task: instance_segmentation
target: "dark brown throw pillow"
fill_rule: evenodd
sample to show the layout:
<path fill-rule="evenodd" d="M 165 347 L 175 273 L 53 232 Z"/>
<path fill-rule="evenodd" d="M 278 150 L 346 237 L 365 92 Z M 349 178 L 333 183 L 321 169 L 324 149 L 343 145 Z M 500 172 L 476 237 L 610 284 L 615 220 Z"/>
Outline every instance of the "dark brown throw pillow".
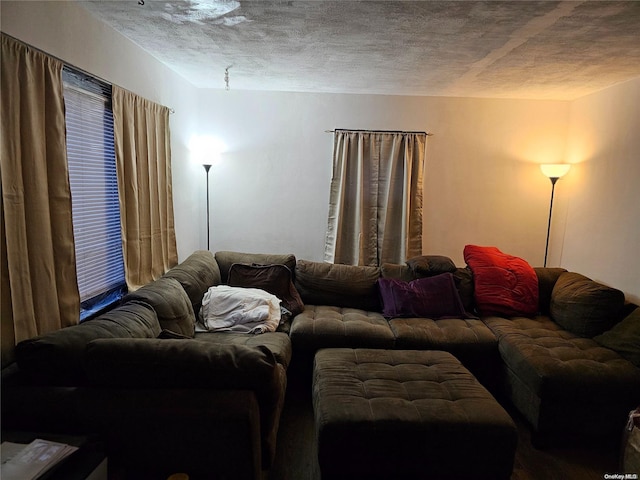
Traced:
<path fill-rule="evenodd" d="M 619 290 L 603 285 L 577 273 L 571 272 L 565 272 L 560 275 L 556 282 L 552 292 L 550 307 L 550 313 L 553 320 L 567 330 L 575 334 L 586 337 L 592 337 L 609 329 L 620 320 L 624 307 L 624 294 Z"/>
<path fill-rule="evenodd" d="M 438 255 L 425 255 L 414 257 L 406 261 L 406 263 L 413 272 L 416 277 L 425 277 L 438 275 L 444 273 L 452 273 L 456 271 L 456 267 L 454 263 L 449 257 Z"/>
<path fill-rule="evenodd" d="M 215 259 L 219 266 L 221 277 L 221 284 L 228 284 L 228 274 L 231 267 L 235 263 L 263 265 L 283 264 L 287 266 L 295 276 L 294 271 L 296 267 L 296 257 L 292 254 L 275 254 L 247 253 L 231 251 L 219 251 L 215 253 Z"/>
<path fill-rule="evenodd" d="M 290 311 L 294 316 L 300 313 L 304 310 L 304 304 L 293 283 L 291 270 L 286 266 L 282 264 L 264 265 L 252 265 L 240 263 L 234 263 L 229 270 L 228 283 L 229 286 L 262 289 L 279 298 L 283 307 Z"/>

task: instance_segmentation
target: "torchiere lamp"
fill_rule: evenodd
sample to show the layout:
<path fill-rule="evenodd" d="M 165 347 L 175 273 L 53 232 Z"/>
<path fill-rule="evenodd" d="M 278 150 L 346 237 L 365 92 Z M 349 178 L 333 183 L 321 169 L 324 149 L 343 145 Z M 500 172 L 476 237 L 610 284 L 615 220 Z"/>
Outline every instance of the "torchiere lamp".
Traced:
<path fill-rule="evenodd" d="M 555 185 L 558 179 L 565 175 L 570 170 L 570 164 L 542 164 L 540 167 L 544 175 L 548 177 L 552 184 L 549 213 L 544 261 L 544 266 L 546 268 L 548 251 L 550 231 Z"/>
<path fill-rule="evenodd" d="M 211 164 L 202 164 L 206 172 L 206 206 L 207 228 L 207 250 L 211 249 L 210 248 L 210 223 L 209 202 L 210 204 L 209 197 L 209 171 L 211 167 Z"/>

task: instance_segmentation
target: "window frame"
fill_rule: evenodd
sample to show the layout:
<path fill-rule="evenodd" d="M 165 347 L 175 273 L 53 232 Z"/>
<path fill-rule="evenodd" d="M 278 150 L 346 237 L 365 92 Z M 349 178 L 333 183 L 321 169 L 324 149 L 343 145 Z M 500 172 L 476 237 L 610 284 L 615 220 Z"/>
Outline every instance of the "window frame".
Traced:
<path fill-rule="evenodd" d="M 67 141 L 67 159 L 72 200 L 72 211 L 76 257 L 76 267 L 80 297 L 80 322 L 91 318 L 116 305 L 127 292 L 124 270 L 123 249 L 118 192 L 110 85 L 81 71 L 65 65 L 63 69 L 63 92 L 65 100 L 65 117 Z M 96 238 L 104 240 L 97 244 Z"/>

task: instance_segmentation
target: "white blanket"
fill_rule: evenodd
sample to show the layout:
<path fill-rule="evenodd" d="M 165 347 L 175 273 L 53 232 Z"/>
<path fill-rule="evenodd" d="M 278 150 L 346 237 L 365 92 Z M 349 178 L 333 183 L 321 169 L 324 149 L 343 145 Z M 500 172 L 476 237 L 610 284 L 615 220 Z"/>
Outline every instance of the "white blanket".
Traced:
<path fill-rule="evenodd" d="M 277 297 L 261 289 L 237 287 L 232 287 L 224 285 L 209 287 L 203 298 L 201 313 L 201 327 L 198 331 L 235 331 L 254 334 L 275 331 L 279 324 L 281 316 L 280 301 Z"/>

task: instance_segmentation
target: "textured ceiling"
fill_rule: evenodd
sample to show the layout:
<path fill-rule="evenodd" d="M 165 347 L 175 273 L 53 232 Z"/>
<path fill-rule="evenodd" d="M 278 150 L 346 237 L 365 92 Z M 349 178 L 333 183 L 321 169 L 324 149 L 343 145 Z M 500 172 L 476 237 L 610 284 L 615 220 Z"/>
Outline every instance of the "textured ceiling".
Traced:
<path fill-rule="evenodd" d="M 571 100 L 640 75 L 640 1 L 484 1 L 268 1 L 188 0 L 184 1 L 124 0 L 113 1 L 78 2 L 94 15 L 118 31 L 195 85 L 202 88 L 225 88 L 225 68 L 229 67 L 229 87 L 234 89 L 376 94 L 553 99 Z"/>

